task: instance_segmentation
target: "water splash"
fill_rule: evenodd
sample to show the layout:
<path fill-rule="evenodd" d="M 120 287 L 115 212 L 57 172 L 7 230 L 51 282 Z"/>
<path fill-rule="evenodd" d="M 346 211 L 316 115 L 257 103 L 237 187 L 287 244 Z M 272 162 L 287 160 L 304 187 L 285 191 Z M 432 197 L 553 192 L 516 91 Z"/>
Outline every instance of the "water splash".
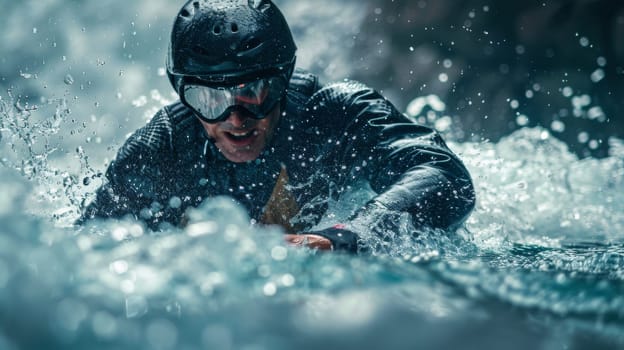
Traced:
<path fill-rule="evenodd" d="M 37 203 L 44 204 L 41 208 L 33 205 L 27 209 L 49 212 L 54 209 L 56 218 L 67 217 L 71 218 L 76 216 L 84 196 L 78 187 L 80 176 L 69 172 L 61 167 L 55 165 L 52 159 L 61 151 L 63 134 L 61 132 L 71 113 L 66 98 L 42 99 L 39 105 L 23 105 L 19 97 L 15 97 L 9 89 L 6 98 L 0 98 L 0 138 L 4 141 L 1 146 L 2 158 L 2 166 L 16 170 L 27 179 L 35 183 L 37 187 L 33 194 Z M 96 178 L 101 176 L 89 165 L 89 158 L 79 146 L 76 150 L 76 157 L 79 161 L 80 166 L 78 172 L 84 178 Z"/>

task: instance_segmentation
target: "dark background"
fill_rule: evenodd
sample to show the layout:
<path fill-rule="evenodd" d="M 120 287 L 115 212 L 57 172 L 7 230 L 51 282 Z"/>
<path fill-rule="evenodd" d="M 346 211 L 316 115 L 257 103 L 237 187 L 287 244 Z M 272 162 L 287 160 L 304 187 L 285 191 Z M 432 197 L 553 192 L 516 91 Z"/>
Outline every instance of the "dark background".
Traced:
<path fill-rule="evenodd" d="M 355 63 L 353 77 L 375 84 L 392 96 L 402 110 L 413 96 L 437 94 L 446 105 L 446 112 L 454 121 L 453 136 L 460 140 L 496 140 L 521 126 L 542 126 L 549 129 L 580 156 L 606 156 L 608 147 L 608 137 L 624 137 L 623 103 L 624 99 L 624 2 L 609 0 L 492 1 L 472 0 L 404 0 L 386 1 L 376 0 L 368 3 L 367 14 L 359 35 L 355 38 L 352 56 Z M 438 76 L 444 72 L 449 79 L 442 83 Z"/>

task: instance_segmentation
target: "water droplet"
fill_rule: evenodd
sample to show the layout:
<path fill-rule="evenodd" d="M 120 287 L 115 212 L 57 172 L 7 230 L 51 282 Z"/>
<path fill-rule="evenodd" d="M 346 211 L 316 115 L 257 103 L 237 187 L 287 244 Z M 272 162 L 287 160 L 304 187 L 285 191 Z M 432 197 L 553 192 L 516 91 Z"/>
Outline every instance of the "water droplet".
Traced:
<path fill-rule="evenodd" d="M 589 44 L 589 39 L 585 37 L 581 37 L 579 40 L 580 45 L 583 47 L 587 47 Z"/>
<path fill-rule="evenodd" d="M 282 246 L 275 246 L 271 251 L 271 255 L 274 260 L 279 261 L 285 260 L 287 256 L 287 251 L 286 247 Z"/>
<path fill-rule="evenodd" d="M 36 27 L 32 27 L 34 28 L 32 30 L 33 34 L 37 34 L 38 30 Z"/>
<path fill-rule="evenodd" d="M 265 284 L 263 290 L 264 294 L 267 296 L 273 296 L 275 295 L 277 291 L 277 287 L 276 286 L 273 282 L 268 282 L 270 283 Z"/>
<path fill-rule="evenodd" d="M 607 63 L 607 61 L 605 57 L 604 57 L 601 56 L 597 58 L 597 63 L 600 67 L 604 67 Z"/>
<path fill-rule="evenodd" d="M 169 201 L 169 206 L 174 209 L 180 208 L 182 202 L 180 198 L 176 196 L 172 197 L 171 198 Z"/>
<path fill-rule="evenodd" d="M 562 122 L 558 120 L 556 120 L 551 123 L 551 129 L 556 132 L 561 132 L 565 131 L 565 124 Z"/>
<path fill-rule="evenodd" d="M 600 69 L 597 69 L 592 73 L 590 77 L 592 81 L 592 82 L 596 83 L 600 81 L 605 77 L 605 73 L 604 70 L 599 68 Z"/>
<path fill-rule="evenodd" d="M 64 79 L 64 83 L 67 85 L 72 85 L 74 82 L 74 78 L 69 74 L 67 74 Z"/>
<path fill-rule="evenodd" d="M 586 143 L 589 139 L 589 134 L 586 132 L 580 132 L 577 137 L 579 143 Z"/>
<path fill-rule="evenodd" d="M 282 276 L 281 281 L 284 286 L 289 287 L 294 285 L 295 281 L 295 279 L 293 275 L 289 274 L 286 274 Z"/>
<path fill-rule="evenodd" d="M 516 123 L 520 126 L 526 126 L 529 122 L 529 118 L 525 115 L 521 114 L 516 117 Z"/>

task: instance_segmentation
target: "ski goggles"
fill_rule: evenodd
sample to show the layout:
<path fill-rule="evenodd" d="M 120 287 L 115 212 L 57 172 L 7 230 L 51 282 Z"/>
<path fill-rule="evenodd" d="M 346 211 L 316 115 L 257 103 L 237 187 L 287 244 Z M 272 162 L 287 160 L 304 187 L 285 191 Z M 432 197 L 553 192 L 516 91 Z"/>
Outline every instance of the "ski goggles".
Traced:
<path fill-rule="evenodd" d="M 210 123 L 214 123 L 226 120 L 232 111 L 241 107 L 250 112 L 253 118 L 258 119 L 263 119 L 268 115 L 282 98 L 286 89 L 286 84 L 283 77 L 277 76 L 248 82 L 226 87 L 211 87 L 192 81 L 182 86 L 181 93 L 181 98 L 185 105 L 192 109 L 197 115 L 205 121 Z"/>

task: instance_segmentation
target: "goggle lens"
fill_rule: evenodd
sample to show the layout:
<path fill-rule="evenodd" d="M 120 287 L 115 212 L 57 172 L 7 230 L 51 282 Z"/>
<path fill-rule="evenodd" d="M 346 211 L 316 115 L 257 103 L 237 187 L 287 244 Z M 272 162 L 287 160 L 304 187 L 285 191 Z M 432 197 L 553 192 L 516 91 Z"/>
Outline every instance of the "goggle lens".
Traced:
<path fill-rule="evenodd" d="M 195 111 L 201 117 L 208 122 L 216 122 L 224 120 L 228 117 L 230 112 L 233 107 L 240 106 L 251 112 L 252 116 L 257 119 L 263 119 L 272 111 L 276 104 L 282 97 L 286 88 L 285 80 L 280 77 L 271 77 L 229 87 L 213 87 L 192 83 L 183 86 L 181 98 L 185 104 Z"/>

